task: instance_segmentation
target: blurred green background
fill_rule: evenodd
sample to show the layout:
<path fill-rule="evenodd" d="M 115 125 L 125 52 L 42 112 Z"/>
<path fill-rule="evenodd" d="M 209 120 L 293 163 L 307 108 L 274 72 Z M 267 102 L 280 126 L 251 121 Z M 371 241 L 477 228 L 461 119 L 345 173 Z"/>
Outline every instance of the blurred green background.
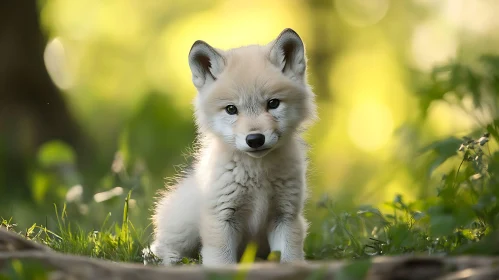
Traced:
<path fill-rule="evenodd" d="M 11 218 L 22 229 L 35 223 L 55 226 L 55 205 L 60 209 L 66 202 L 69 215 L 79 226 L 88 230 L 99 227 L 110 212 L 112 220 L 121 221 L 125 196 L 132 190 L 129 215 L 136 228 L 147 228 L 155 195 L 182 166 L 189 164 L 195 132 L 191 102 L 196 93 L 190 79 L 187 56 L 193 41 L 201 39 L 221 49 L 256 43 L 267 44 L 287 26 L 297 31 L 305 42 L 308 57 L 309 80 L 317 95 L 320 121 L 305 135 L 311 146 L 309 183 L 312 192 L 306 215 L 312 220 L 320 216 L 315 204 L 327 195 L 344 208 L 366 204 L 380 206 L 399 193 L 408 201 L 436 195 L 435 186 L 445 171 L 459 163 L 459 158 L 438 167 L 438 154 L 419 154 L 420 149 L 433 141 L 454 135 L 461 136 L 483 127 L 496 117 L 496 103 L 486 103 L 478 108 L 472 92 L 444 92 L 427 87 L 433 67 L 459 62 L 478 69 L 481 54 L 497 54 L 499 47 L 499 18 L 493 14 L 499 9 L 499 2 L 494 0 L 391 0 L 280 0 L 268 1 L 74 0 L 51 0 L 39 1 L 17 0 L 0 3 L 0 217 Z M 491 149 L 498 146 L 491 140 Z"/>

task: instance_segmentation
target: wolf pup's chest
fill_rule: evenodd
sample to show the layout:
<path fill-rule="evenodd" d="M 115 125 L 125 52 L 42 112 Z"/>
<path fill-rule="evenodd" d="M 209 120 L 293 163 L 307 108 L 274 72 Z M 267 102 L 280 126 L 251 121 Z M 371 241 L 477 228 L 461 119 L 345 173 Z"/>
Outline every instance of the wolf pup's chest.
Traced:
<path fill-rule="evenodd" d="M 268 170 L 265 170 L 264 168 L 238 163 L 240 164 L 235 164 L 234 168 L 232 169 L 232 173 L 233 181 L 247 189 L 249 191 L 254 189 L 271 188 L 271 175 Z"/>

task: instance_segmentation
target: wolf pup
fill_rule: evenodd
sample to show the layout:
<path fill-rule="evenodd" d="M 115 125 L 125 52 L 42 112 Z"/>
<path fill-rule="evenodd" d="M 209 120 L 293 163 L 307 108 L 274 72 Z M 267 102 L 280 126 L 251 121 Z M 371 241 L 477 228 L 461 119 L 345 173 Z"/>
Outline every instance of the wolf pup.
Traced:
<path fill-rule="evenodd" d="M 303 215 L 304 203 L 307 195 L 306 178 L 307 160 L 306 156 L 307 146 L 299 135 L 316 117 L 316 107 L 314 94 L 307 83 L 305 47 L 299 35 L 291 29 L 284 29 L 275 40 L 266 45 L 253 45 L 227 50 L 216 49 L 200 39 L 191 48 L 188 60 L 197 94 L 194 103 L 199 145 L 192 170 L 180 179 L 174 188 L 162 194 L 156 204 L 153 217 L 154 235 L 151 251 L 163 260 L 164 265 L 176 263 L 183 257 L 198 257 L 200 252 L 203 265 L 209 266 L 238 263 L 249 241 L 258 244 L 258 256 L 265 259 L 270 251 L 281 251 L 281 262 L 304 261 L 303 247 L 308 225 Z"/>

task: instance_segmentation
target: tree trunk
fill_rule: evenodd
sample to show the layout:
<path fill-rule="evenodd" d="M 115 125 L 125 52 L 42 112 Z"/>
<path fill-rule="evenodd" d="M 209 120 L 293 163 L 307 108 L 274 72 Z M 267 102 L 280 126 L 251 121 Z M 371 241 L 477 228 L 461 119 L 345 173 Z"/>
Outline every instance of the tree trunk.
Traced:
<path fill-rule="evenodd" d="M 45 67 L 43 56 L 46 42 L 39 23 L 39 14 L 36 0 L 17 0 L 13 1 L 1 1 L 0 6 L 0 198 L 8 190 L 9 196 L 13 195 L 13 191 L 19 194 L 28 194 L 27 169 L 32 163 L 38 147 L 43 143 L 49 140 L 56 139 L 64 141 L 78 150 L 82 147 L 82 143 L 80 130 L 67 107 L 64 99 L 52 81 Z"/>

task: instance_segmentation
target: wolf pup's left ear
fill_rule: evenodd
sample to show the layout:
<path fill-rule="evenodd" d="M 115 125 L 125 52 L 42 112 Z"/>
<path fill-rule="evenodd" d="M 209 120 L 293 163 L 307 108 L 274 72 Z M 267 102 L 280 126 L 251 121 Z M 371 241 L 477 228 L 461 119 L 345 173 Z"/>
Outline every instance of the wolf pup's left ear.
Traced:
<path fill-rule="evenodd" d="M 208 44 L 201 40 L 197 40 L 193 45 L 189 53 L 189 64 L 192 74 L 192 80 L 196 88 L 200 89 L 214 82 L 221 73 L 225 67 L 225 60 L 223 56 L 216 50 Z"/>
<path fill-rule="evenodd" d="M 270 61 L 282 71 L 282 73 L 292 79 L 302 80 L 304 78 L 306 69 L 306 61 L 304 44 L 298 34 L 294 30 L 287 28 L 282 31 L 274 42 L 272 42 L 270 53 Z"/>

